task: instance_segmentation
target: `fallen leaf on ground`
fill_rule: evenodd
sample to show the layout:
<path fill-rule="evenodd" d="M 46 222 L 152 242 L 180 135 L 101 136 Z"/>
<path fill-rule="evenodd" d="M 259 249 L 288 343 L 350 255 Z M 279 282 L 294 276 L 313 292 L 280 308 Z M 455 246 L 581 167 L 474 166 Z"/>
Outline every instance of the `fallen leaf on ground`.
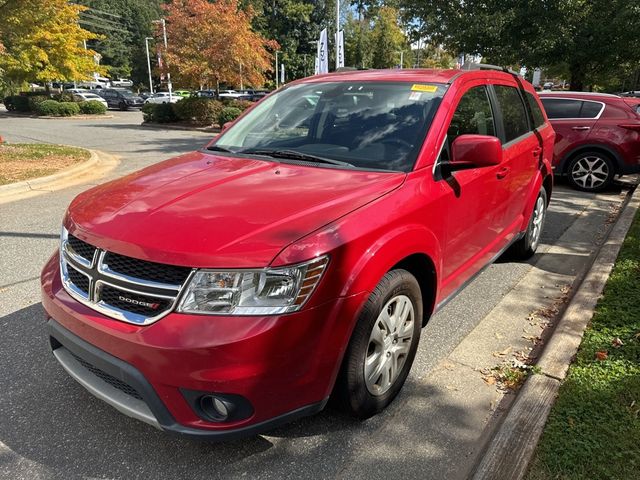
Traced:
<path fill-rule="evenodd" d="M 618 348 L 623 345 L 624 345 L 624 342 L 619 338 L 617 337 L 613 339 L 611 343 L 614 348 Z"/>
<path fill-rule="evenodd" d="M 608 352 L 606 351 L 597 351 L 595 355 L 596 359 L 600 361 L 603 361 L 607 359 L 608 357 Z"/>
<path fill-rule="evenodd" d="M 496 379 L 492 376 L 487 376 L 489 377 L 484 377 L 483 380 L 489 385 L 493 385 L 496 383 Z"/>
<path fill-rule="evenodd" d="M 504 350 L 500 352 L 498 352 L 496 351 L 491 354 L 495 357 L 503 357 L 507 355 L 512 349 L 511 345 Z"/>

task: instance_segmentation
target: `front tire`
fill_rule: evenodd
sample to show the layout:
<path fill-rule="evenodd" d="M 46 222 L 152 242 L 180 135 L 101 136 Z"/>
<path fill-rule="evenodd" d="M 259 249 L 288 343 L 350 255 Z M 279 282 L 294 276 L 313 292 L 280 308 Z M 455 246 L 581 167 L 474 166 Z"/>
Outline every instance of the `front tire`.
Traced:
<path fill-rule="evenodd" d="M 421 330 L 423 309 L 420 287 L 415 277 L 405 270 L 399 269 L 386 273 L 367 301 L 359 317 L 348 346 L 334 392 L 334 398 L 341 409 L 359 418 L 368 418 L 383 410 L 395 397 L 401 389 L 408 375 L 416 354 Z"/>
<path fill-rule="evenodd" d="M 525 235 L 513 245 L 513 251 L 518 258 L 527 259 L 534 255 L 538 247 L 546 216 L 547 202 L 547 194 L 545 188 L 541 187 L 540 191 L 536 200 Z"/>
<path fill-rule="evenodd" d="M 578 155 L 571 160 L 567 169 L 567 174 L 568 180 L 571 186 L 579 190 L 591 192 L 597 192 L 606 189 L 611 183 L 615 175 L 615 170 L 614 165 L 609 157 L 599 152 L 585 152 Z"/>
<path fill-rule="evenodd" d="M 126 104 L 127 103 L 121 102 L 119 104 L 119 109 L 122 111 L 126 111 L 128 108 Z"/>

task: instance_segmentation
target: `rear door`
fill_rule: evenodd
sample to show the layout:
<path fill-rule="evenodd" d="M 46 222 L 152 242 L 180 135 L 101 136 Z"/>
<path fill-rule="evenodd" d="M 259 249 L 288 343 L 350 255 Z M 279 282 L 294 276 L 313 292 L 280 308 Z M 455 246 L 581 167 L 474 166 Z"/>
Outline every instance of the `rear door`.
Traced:
<path fill-rule="evenodd" d="M 538 138 L 534 135 L 520 90 L 514 85 L 492 85 L 499 108 L 502 127 L 503 159 L 498 175 L 498 204 L 496 214 L 496 227 L 500 230 L 499 234 L 508 242 L 517 234 L 523 221 L 523 214 L 533 180 L 538 166 L 541 150 Z"/>
<path fill-rule="evenodd" d="M 553 166 L 557 167 L 570 151 L 581 145 L 586 144 L 593 129 L 604 108 L 604 104 L 600 102 L 569 98 L 559 98 L 555 97 L 540 97 L 548 117 L 556 133 L 556 141 L 554 149 L 554 157 Z"/>

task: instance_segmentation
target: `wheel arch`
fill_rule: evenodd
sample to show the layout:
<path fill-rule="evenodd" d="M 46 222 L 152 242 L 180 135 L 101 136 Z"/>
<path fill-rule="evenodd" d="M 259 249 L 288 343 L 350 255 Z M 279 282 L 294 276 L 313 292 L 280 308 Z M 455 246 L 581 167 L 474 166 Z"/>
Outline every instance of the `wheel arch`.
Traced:
<path fill-rule="evenodd" d="M 435 307 L 437 287 L 437 276 L 435 266 L 432 259 L 426 253 L 415 253 L 406 257 L 394 265 L 390 270 L 403 269 L 412 274 L 416 279 L 420 287 L 423 304 L 423 310 L 422 327 L 426 325 Z"/>

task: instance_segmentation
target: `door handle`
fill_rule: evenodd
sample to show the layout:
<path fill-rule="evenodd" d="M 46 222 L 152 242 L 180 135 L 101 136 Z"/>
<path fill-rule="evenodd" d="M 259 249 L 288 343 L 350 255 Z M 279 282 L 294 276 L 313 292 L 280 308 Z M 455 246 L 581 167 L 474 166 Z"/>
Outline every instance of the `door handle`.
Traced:
<path fill-rule="evenodd" d="M 571 130 L 578 131 L 583 131 L 588 130 L 591 128 L 587 126 L 575 126 L 571 128 L 573 129 Z"/>
<path fill-rule="evenodd" d="M 510 172 L 510 168 L 508 167 L 502 167 L 497 173 L 496 175 L 498 179 L 502 179 L 506 177 L 509 173 Z"/>
<path fill-rule="evenodd" d="M 542 148 L 538 147 L 532 150 L 532 153 L 534 157 L 538 157 L 542 151 Z"/>

